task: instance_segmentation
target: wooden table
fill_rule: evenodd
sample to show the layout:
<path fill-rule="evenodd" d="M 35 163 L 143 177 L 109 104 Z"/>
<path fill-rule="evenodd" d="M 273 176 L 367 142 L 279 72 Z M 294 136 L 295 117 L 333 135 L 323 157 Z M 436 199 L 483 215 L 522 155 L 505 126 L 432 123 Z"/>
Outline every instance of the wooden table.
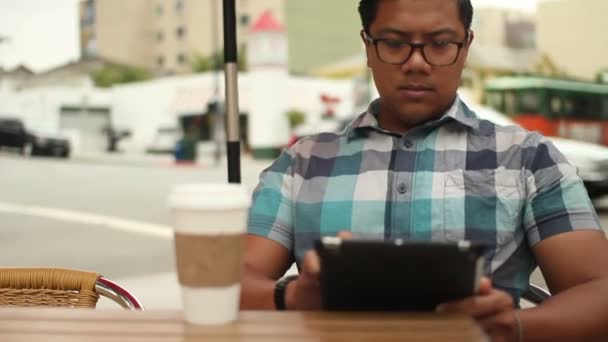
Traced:
<path fill-rule="evenodd" d="M 75 309 L 0 309 L 0 341 L 7 342 L 43 341 L 47 342 L 64 341 L 68 342 L 79 341 L 103 342 L 108 341 L 141 342 L 170 341 L 190 342 L 199 341 L 218 341 L 222 342 L 243 341 L 285 341 L 289 342 L 312 341 L 412 341 L 439 342 L 450 341 L 455 342 L 486 341 L 484 335 L 478 326 L 469 318 L 451 315 L 420 314 L 299 312 L 260 312 L 246 311 L 241 313 L 238 323 L 217 327 L 204 327 L 185 324 L 180 311 L 146 311 L 142 312 Z"/>

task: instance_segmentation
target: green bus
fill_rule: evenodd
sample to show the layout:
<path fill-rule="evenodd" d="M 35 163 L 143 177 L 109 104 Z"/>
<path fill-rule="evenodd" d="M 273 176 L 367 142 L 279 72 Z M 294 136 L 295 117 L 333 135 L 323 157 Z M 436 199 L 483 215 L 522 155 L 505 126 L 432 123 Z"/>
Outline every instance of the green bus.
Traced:
<path fill-rule="evenodd" d="M 538 131 L 547 136 L 557 136 L 601 144 L 608 145 L 608 84 L 537 77 L 503 77 L 490 80 L 486 83 L 484 101 L 486 105 L 506 114 L 526 129 Z"/>

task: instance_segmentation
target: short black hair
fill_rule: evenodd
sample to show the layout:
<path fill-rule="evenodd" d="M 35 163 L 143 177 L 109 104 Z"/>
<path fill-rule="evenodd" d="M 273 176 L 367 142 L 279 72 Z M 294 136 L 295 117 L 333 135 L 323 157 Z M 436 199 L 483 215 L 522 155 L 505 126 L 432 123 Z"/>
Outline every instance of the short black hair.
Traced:
<path fill-rule="evenodd" d="M 360 0 L 359 4 L 358 9 L 360 15 L 363 28 L 365 32 L 369 34 L 370 27 L 374 20 L 376 16 L 379 3 L 382 0 Z M 473 17 L 473 8 L 470 0 L 455 0 L 458 4 L 459 13 L 460 19 L 464 26 L 467 31 L 471 28 L 472 21 Z"/>

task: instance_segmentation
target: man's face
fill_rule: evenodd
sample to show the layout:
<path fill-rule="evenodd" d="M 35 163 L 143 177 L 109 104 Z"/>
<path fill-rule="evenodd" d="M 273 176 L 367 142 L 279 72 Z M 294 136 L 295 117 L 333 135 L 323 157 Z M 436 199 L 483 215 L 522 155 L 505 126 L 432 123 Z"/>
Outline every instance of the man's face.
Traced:
<path fill-rule="evenodd" d="M 371 69 L 382 103 L 380 122 L 383 127 L 403 133 L 413 126 L 420 124 L 441 114 L 452 104 L 455 97 L 468 51 L 469 41 L 465 42 L 454 64 L 447 66 L 432 66 L 423 57 L 421 49 L 415 49 L 407 62 L 396 65 L 386 63 L 380 60 L 376 52 L 376 46 L 365 39 L 368 65 Z M 414 43 L 429 43 L 438 46 L 445 42 L 461 42 L 465 40 L 466 34 L 464 26 L 460 19 L 456 0 L 384 0 L 379 2 L 376 17 L 370 28 L 370 36 L 376 39 L 388 39 L 389 43 L 401 42 Z"/>

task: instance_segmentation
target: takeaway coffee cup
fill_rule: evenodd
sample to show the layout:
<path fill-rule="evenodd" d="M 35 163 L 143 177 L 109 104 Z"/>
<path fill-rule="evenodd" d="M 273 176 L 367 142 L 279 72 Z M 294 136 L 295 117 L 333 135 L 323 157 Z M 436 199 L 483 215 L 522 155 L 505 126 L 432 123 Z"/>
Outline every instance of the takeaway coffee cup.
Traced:
<path fill-rule="evenodd" d="M 185 320 L 191 323 L 207 325 L 226 324 L 235 321 L 238 315 L 246 224 L 250 198 L 248 191 L 240 185 L 230 184 L 191 184 L 174 186 L 169 197 L 169 205 L 173 221 L 178 279 L 181 286 Z"/>

